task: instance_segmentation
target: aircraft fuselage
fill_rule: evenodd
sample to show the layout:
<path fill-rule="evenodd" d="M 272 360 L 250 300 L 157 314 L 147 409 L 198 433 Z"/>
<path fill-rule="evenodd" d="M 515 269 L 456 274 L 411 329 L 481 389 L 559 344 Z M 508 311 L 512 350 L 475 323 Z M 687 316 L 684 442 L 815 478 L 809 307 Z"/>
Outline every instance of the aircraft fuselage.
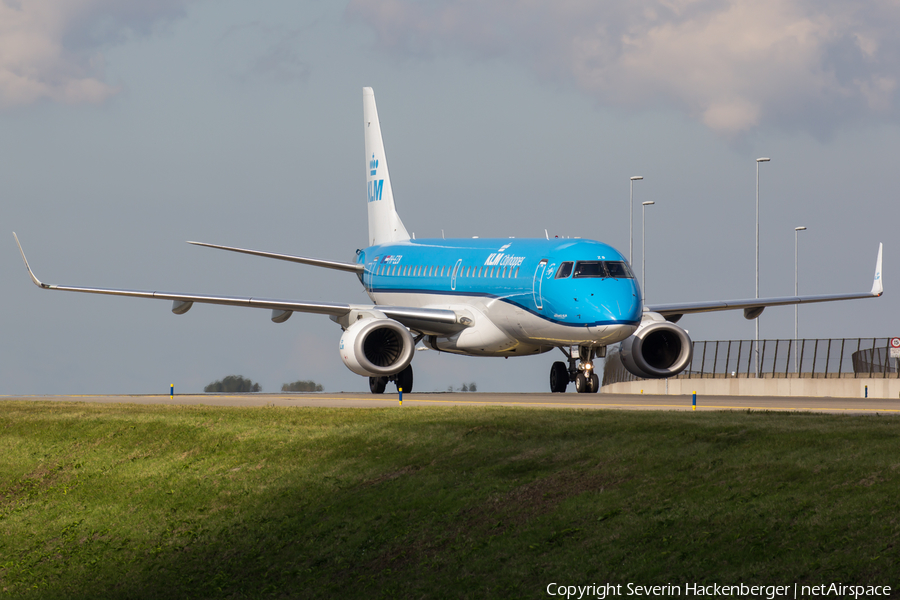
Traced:
<path fill-rule="evenodd" d="M 543 352 L 562 345 L 604 346 L 621 341 L 631 335 L 640 323 L 642 306 L 640 289 L 621 254 L 609 245 L 590 240 L 574 239 L 423 239 L 373 246 L 359 252 L 358 263 L 366 266 L 360 280 L 376 305 L 397 305 L 472 311 L 473 331 L 463 332 L 458 340 L 445 341 L 431 340 L 430 346 L 446 351 L 485 356 L 508 356 Z"/>

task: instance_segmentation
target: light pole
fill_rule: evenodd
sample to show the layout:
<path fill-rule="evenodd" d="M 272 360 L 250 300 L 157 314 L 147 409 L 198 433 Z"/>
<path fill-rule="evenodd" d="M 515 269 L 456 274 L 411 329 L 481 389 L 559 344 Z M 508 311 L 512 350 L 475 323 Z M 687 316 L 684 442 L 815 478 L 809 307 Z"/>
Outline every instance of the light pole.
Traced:
<path fill-rule="evenodd" d="M 798 281 L 798 235 L 800 231 L 806 230 L 806 226 L 800 226 L 794 228 L 795 234 L 795 296 L 799 296 Z M 794 343 L 795 373 L 799 373 L 798 355 L 797 351 L 798 331 L 798 304 L 795 304 L 795 322 Z"/>
<path fill-rule="evenodd" d="M 654 205 L 655 201 L 646 201 L 642 203 L 642 258 L 641 281 L 641 288 L 643 295 L 644 301 L 646 301 L 645 274 L 645 211 L 647 206 Z"/>
<path fill-rule="evenodd" d="M 756 159 L 757 168 L 756 187 L 756 260 L 755 277 L 756 299 L 759 299 L 759 166 L 761 162 L 769 162 L 771 158 L 762 157 Z M 758 378 L 760 374 L 759 355 L 759 315 L 755 320 L 755 339 L 756 343 L 755 352 L 756 375 Z"/>
<path fill-rule="evenodd" d="M 633 263 L 633 187 L 634 181 L 642 180 L 643 176 L 632 176 L 630 179 L 630 189 L 629 212 L 629 228 L 630 232 L 629 251 L 629 258 L 628 256 L 629 263 Z"/>

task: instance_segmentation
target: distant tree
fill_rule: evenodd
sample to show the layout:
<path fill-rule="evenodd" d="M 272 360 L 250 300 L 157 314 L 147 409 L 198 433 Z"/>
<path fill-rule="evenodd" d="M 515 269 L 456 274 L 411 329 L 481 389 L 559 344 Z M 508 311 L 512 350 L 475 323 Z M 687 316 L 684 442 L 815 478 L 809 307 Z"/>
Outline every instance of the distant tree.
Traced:
<path fill-rule="evenodd" d="M 468 392 L 469 390 L 468 384 L 464 383 L 463 384 L 460 391 L 464 392 Z"/>
<path fill-rule="evenodd" d="M 292 383 L 287 383 L 282 385 L 282 392 L 319 392 L 324 390 L 323 386 L 311 380 L 299 380 Z"/>
<path fill-rule="evenodd" d="M 469 385 L 469 392 L 476 392 L 477 390 L 477 386 L 475 382 L 471 382 Z"/>
<path fill-rule="evenodd" d="M 208 385 L 204 388 L 204 392 L 209 393 L 236 393 L 259 392 L 263 389 L 258 383 L 253 383 L 250 379 L 246 379 L 240 375 L 230 375 L 221 380 L 218 380 Z"/>

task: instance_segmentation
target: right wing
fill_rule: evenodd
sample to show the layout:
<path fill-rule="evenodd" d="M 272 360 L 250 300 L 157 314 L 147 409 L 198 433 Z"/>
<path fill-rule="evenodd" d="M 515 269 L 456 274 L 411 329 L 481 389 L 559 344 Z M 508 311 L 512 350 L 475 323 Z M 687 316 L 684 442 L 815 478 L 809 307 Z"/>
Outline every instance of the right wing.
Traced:
<path fill-rule="evenodd" d="M 447 335 L 460 331 L 466 327 L 467 317 L 448 309 L 443 309 L 326 303 L 246 297 L 199 295 L 154 291 L 132 290 L 51 285 L 41 282 L 34 274 L 27 260 L 15 232 L 15 238 L 27 270 L 33 282 L 42 289 L 168 300 L 173 301 L 172 310 L 174 314 L 184 314 L 196 303 L 214 304 L 267 309 L 272 309 L 272 320 L 278 323 L 286 321 L 293 312 L 302 312 L 329 315 L 336 320 L 346 317 L 354 311 L 364 311 L 379 312 L 411 329 L 424 334 L 437 335 Z"/>

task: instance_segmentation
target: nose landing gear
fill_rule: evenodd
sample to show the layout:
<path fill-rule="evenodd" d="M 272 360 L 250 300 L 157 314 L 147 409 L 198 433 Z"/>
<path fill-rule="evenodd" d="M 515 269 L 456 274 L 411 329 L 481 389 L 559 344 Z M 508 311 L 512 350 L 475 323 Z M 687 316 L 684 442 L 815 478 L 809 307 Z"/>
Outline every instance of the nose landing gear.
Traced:
<path fill-rule="evenodd" d="M 595 393 L 599 391 L 600 385 L 599 377 L 594 371 L 595 348 L 591 346 L 580 346 L 567 349 L 561 347 L 560 350 L 567 356 L 568 366 L 560 361 L 553 363 L 550 374 L 550 388 L 553 393 L 564 393 L 569 383 L 574 381 L 577 393 Z M 605 357 L 607 347 L 596 348 L 598 357 Z"/>

